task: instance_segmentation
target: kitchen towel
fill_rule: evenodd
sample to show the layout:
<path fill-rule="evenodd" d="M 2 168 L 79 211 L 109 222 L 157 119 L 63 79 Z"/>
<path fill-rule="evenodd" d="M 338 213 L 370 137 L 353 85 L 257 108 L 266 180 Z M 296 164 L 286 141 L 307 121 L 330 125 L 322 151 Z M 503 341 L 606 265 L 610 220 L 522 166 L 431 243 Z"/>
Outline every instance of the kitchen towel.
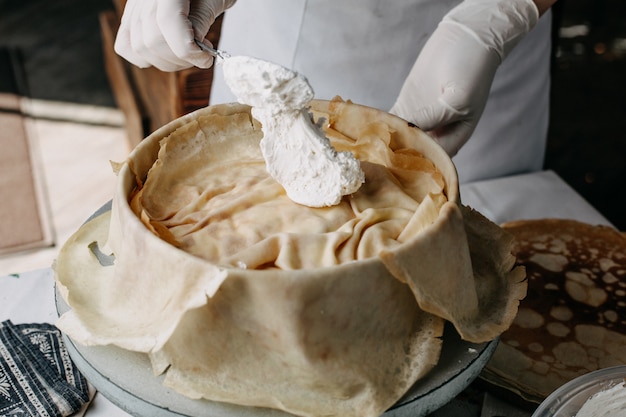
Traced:
<path fill-rule="evenodd" d="M 42 416 L 59 417 L 68 416 L 78 411 L 89 399 L 88 385 L 86 379 L 74 366 L 62 340 L 61 332 L 52 324 L 45 323 L 16 325 L 8 320 L 0 323 L 0 415 L 14 416 Z"/>

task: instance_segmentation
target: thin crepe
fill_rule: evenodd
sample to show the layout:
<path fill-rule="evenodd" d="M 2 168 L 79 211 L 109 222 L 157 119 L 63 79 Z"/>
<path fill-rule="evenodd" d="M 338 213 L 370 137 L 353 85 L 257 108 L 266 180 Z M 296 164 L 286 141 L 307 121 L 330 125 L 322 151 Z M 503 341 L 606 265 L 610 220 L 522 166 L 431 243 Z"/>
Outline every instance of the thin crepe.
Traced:
<path fill-rule="evenodd" d="M 376 236 L 362 251 L 359 247 L 366 231 L 359 231 L 354 258 L 346 262 L 342 251 L 319 249 L 319 240 L 293 239 L 285 242 L 278 239 L 266 250 L 250 255 L 245 245 L 239 247 L 245 255 L 210 261 L 175 247 L 186 243 L 163 225 L 181 210 L 189 210 L 189 184 L 172 181 L 160 193 L 178 192 L 172 211 L 161 205 L 154 211 L 143 210 L 135 190 L 152 187 L 146 177 L 149 170 L 159 173 L 160 141 L 180 129 L 176 136 L 204 143 L 198 160 L 212 160 L 222 170 L 249 155 L 256 159 L 258 130 L 246 106 L 224 105 L 211 107 L 174 121 L 144 140 L 121 168 L 110 220 L 101 218 L 98 224 L 87 224 L 63 247 L 56 265 L 56 278 L 71 309 L 57 324 L 80 344 L 114 344 L 127 349 L 149 353 L 156 373 L 166 372 L 165 383 L 186 395 L 242 404 L 278 408 L 301 416 L 377 416 L 397 401 L 409 387 L 437 363 L 444 319 L 451 321 L 468 341 L 490 340 L 508 327 L 524 291 L 523 270 L 511 270 L 510 238 L 487 220 L 460 205 L 455 169 L 443 150 L 420 131 L 400 119 L 373 109 L 335 101 L 311 103 L 315 112 L 328 118 L 328 126 L 338 137 L 358 138 L 360 133 L 381 138 L 393 152 L 381 153 L 366 147 L 357 151 L 366 165 L 390 162 L 388 171 L 395 171 L 394 186 L 411 176 L 412 164 L 406 163 L 419 153 L 430 160 L 421 171 L 433 170 L 443 178 L 433 193 L 431 186 L 404 187 L 412 197 L 399 199 L 403 224 L 387 237 Z M 116 265 L 103 268 L 87 248 L 93 232 L 98 231 L 98 246 L 113 251 Z M 381 200 L 344 197 L 376 206 Z M 286 215 L 269 211 L 266 221 Z M 241 145 L 233 150 L 234 131 Z M 132 205 L 142 219 L 134 214 L 128 202 L 135 195 Z M 406 206 L 415 208 L 411 216 L 405 216 Z M 202 120 L 212 119 L 207 133 Z M 355 149 L 354 141 L 338 142 Z M 191 179 L 196 168 L 182 175 Z M 191 190 L 192 200 L 203 191 Z M 248 263 L 259 265 L 261 269 L 251 270 Z M 276 267 L 283 259 L 287 269 Z M 196 151 L 186 154 L 192 161 Z"/>
<path fill-rule="evenodd" d="M 321 208 L 308 207 L 293 203 L 280 185 L 268 173 L 258 144 L 262 135 L 259 125 L 244 112 L 227 117 L 213 114 L 200 117 L 174 132 L 161 141 L 158 159 L 150 170 L 148 178 L 132 198 L 131 207 L 149 229 L 162 238 L 187 252 L 219 265 L 257 269 L 274 267 L 286 270 L 331 266 L 378 255 L 382 249 L 391 250 L 402 243 L 402 239 L 415 234 L 423 227 L 434 222 L 441 206 L 446 200 L 443 190 L 444 181 L 432 162 L 410 148 L 402 148 L 395 151 L 390 148 L 391 133 L 385 123 L 367 123 L 354 140 L 327 128 L 335 147 L 351 151 L 358 157 L 367 180 L 359 191 L 344 199 L 336 206 Z"/>
<path fill-rule="evenodd" d="M 526 267 L 529 281 L 528 296 L 521 302 L 518 314 L 511 327 L 502 334 L 500 344 L 481 376 L 485 380 L 515 393 L 528 401 L 539 403 L 560 386 L 583 374 L 603 368 L 626 364 L 626 236 L 611 227 L 592 225 L 567 219 L 538 219 L 517 221 L 504 224 L 503 228 L 516 237 L 514 248 L 518 263 Z"/>

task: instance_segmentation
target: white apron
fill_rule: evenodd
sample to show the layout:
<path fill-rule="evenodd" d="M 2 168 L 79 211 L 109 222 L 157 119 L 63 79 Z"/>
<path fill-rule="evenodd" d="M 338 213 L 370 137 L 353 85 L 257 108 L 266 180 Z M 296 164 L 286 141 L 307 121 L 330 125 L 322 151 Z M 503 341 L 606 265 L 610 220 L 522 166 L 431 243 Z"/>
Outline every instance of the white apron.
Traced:
<path fill-rule="evenodd" d="M 225 15 L 219 47 L 235 55 L 247 55 L 271 61 L 296 70 L 308 78 L 318 99 L 330 99 L 337 95 L 347 100 L 385 110 L 391 108 L 420 50 L 441 19 L 460 0 L 239 0 Z M 549 97 L 550 17 L 548 12 L 532 32 L 516 47 L 498 70 L 486 108 L 473 136 L 454 159 L 461 182 L 498 177 L 516 173 L 540 170 L 543 166 L 548 120 Z M 218 64 L 211 96 L 211 104 L 236 101 L 224 81 Z"/>

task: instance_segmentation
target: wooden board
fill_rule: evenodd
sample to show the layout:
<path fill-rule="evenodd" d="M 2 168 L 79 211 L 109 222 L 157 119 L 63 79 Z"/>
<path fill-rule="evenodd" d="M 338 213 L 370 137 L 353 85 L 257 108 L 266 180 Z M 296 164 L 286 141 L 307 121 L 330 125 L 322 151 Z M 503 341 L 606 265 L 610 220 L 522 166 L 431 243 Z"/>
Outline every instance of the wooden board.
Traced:
<path fill-rule="evenodd" d="M 47 201 L 40 175 L 35 138 L 30 120 L 22 114 L 27 98 L 28 88 L 21 62 L 21 55 L 19 49 L 9 48 L 0 48 L 0 213 L 0 255 L 53 245 L 53 235 L 49 217 Z"/>
<path fill-rule="evenodd" d="M 21 97 L 7 93 L 0 93 L 0 155 L 0 196 L 2 200 L 0 207 L 0 255 L 52 245 L 53 241 L 51 229 L 49 226 L 45 198 L 37 171 L 37 167 L 32 154 L 33 148 L 28 127 L 28 120 L 19 112 Z"/>

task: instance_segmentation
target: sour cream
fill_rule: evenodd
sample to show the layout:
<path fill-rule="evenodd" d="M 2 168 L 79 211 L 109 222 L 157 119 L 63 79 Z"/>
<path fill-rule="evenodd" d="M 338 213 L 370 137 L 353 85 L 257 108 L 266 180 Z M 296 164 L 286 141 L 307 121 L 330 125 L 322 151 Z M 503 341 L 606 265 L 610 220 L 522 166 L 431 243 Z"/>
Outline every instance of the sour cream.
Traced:
<path fill-rule="evenodd" d="M 621 417 L 626 416 L 626 388 L 625 383 L 621 383 L 606 390 L 598 392 L 586 401 L 583 406 L 576 415 L 576 417 Z"/>
<path fill-rule="evenodd" d="M 312 207 L 324 207 L 338 204 L 344 195 L 352 194 L 358 190 L 365 180 L 359 161 L 349 152 L 337 152 L 332 146 L 320 126 L 316 125 L 306 107 L 314 96 L 313 90 L 305 77 L 289 69 L 276 64 L 246 56 L 237 56 L 226 59 L 222 64 L 226 83 L 241 103 L 252 106 L 252 115 L 261 122 L 264 135 L 260 145 L 268 173 L 282 185 L 290 199 L 297 203 Z"/>

